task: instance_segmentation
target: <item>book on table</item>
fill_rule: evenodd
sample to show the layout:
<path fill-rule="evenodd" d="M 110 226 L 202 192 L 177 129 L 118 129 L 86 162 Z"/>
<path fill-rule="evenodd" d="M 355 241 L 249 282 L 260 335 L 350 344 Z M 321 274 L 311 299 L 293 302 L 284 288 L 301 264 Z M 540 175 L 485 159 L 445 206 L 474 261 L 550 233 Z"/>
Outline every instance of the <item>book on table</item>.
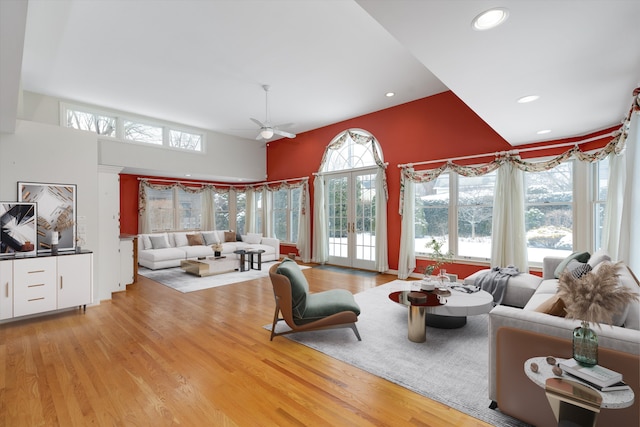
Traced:
<path fill-rule="evenodd" d="M 622 381 L 622 374 L 599 365 L 591 366 L 591 367 L 580 365 L 574 358 L 559 362 L 559 367 L 568 373 L 576 377 L 584 380 L 598 387 L 602 388 L 611 386 Z"/>

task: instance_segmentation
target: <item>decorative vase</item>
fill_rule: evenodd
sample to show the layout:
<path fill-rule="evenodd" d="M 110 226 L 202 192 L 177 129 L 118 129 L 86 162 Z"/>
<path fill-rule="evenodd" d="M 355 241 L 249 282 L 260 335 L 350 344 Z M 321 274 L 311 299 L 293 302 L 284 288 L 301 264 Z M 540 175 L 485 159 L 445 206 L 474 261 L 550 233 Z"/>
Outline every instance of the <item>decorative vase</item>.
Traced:
<path fill-rule="evenodd" d="M 597 336 L 593 329 L 591 329 L 588 322 L 582 320 L 582 325 L 574 329 L 573 334 L 573 358 L 582 365 L 589 366 L 595 366 L 598 362 L 598 341 Z"/>
<path fill-rule="evenodd" d="M 214 251 L 214 255 L 215 257 L 219 257 L 221 256 L 221 252 L 219 251 Z"/>

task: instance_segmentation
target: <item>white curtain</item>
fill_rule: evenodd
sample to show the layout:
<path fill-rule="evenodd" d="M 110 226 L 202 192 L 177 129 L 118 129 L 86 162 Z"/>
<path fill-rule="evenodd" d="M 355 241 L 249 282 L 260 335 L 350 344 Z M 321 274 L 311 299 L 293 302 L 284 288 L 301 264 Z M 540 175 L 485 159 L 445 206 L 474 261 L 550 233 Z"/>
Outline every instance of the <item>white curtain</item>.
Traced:
<path fill-rule="evenodd" d="M 245 191 L 245 198 L 246 202 L 245 211 L 245 233 L 255 233 L 255 194 L 253 188 L 247 187 Z"/>
<path fill-rule="evenodd" d="M 262 203 L 263 206 L 262 215 L 263 216 L 262 221 L 263 226 L 262 229 L 264 237 L 273 237 L 273 225 L 271 220 L 272 216 L 272 191 L 267 191 L 265 186 L 265 190 L 263 190 Z"/>
<path fill-rule="evenodd" d="M 376 201 L 375 202 L 375 234 L 376 256 L 376 268 L 378 272 L 384 273 L 389 269 L 388 258 L 387 225 L 387 194 L 385 186 L 385 175 L 386 171 L 384 167 L 379 167 L 376 177 L 375 188 Z"/>
<path fill-rule="evenodd" d="M 328 236 L 327 223 L 325 211 L 325 197 L 324 180 L 321 175 L 317 175 L 314 180 L 314 216 L 313 239 L 313 258 L 316 263 L 325 264 L 328 260 Z"/>
<path fill-rule="evenodd" d="M 492 230 L 492 240 L 491 267 L 497 267 L 516 266 L 520 272 L 528 273 L 527 245 L 525 225 L 523 172 L 512 162 L 505 162 L 498 168 L 493 207 Z"/>
<path fill-rule="evenodd" d="M 640 142 L 639 121 L 639 114 L 632 114 L 626 141 L 622 141 L 625 146 L 621 153 L 612 152 L 609 156 L 610 162 L 609 168 L 610 172 L 608 184 L 602 247 L 606 249 L 613 260 L 623 260 L 635 271 L 640 271 L 640 245 L 639 241 L 640 231 L 637 220 L 640 216 L 640 199 L 638 188 L 640 181 L 640 171 L 636 170 L 640 167 L 638 146 Z"/>
<path fill-rule="evenodd" d="M 213 190 L 209 187 L 203 188 L 201 203 L 202 201 L 202 225 L 201 223 L 202 230 L 215 230 L 215 216 L 213 200 Z"/>
<path fill-rule="evenodd" d="M 297 240 L 296 247 L 303 262 L 307 263 L 311 261 L 310 226 L 310 215 L 309 186 L 308 181 L 306 181 L 302 184 L 299 211 L 298 237 Z"/>
<path fill-rule="evenodd" d="M 407 279 L 416 266 L 415 251 L 415 193 L 415 183 L 411 180 L 406 178 L 403 169 L 401 179 L 401 186 L 404 196 L 401 200 L 402 205 L 401 210 L 402 219 L 401 224 L 401 232 L 398 267 L 398 279 Z"/>

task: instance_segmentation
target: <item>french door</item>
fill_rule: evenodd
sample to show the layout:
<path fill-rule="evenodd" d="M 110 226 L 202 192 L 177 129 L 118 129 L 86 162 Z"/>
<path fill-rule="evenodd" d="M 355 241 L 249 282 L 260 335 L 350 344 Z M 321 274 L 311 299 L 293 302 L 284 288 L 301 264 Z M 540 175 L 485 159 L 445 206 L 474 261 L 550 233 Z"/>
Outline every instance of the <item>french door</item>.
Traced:
<path fill-rule="evenodd" d="M 329 263 L 342 266 L 371 270 L 375 270 L 376 253 L 375 240 L 375 188 L 377 168 L 371 169 L 326 175 L 325 179 L 327 219 Z"/>

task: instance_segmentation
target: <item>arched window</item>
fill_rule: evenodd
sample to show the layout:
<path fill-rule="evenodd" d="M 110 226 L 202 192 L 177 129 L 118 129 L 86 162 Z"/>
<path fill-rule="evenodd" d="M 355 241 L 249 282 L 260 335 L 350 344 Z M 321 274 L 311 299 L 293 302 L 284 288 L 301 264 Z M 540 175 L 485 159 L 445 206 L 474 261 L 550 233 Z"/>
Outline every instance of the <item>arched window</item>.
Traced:
<path fill-rule="evenodd" d="M 369 132 L 359 129 L 350 129 L 341 133 L 333 139 L 326 149 L 320 167 L 320 172 L 331 172 L 368 167 L 374 167 L 383 163 L 382 152 L 378 142 Z"/>
<path fill-rule="evenodd" d="M 315 194 L 314 221 L 314 259 L 321 263 L 328 262 L 332 264 L 384 272 L 388 269 L 386 222 L 386 213 L 387 193 L 385 165 L 382 159 L 381 148 L 375 137 L 368 132 L 360 129 L 349 129 L 336 136 L 326 148 L 314 184 Z"/>

